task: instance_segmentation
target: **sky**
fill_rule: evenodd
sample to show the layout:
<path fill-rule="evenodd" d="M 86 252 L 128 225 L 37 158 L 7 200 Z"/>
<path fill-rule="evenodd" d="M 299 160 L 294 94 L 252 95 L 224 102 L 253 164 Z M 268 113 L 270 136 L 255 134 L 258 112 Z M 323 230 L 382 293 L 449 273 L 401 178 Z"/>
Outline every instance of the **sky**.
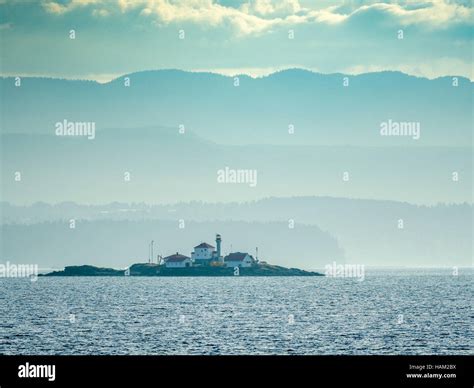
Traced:
<path fill-rule="evenodd" d="M 245 1 L 225 0 L 0 0 L 1 75 L 40 76 L 97 80 L 103 82 L 125 74 L 143 70 L 175 68 L 185 70 L 261 76 L 283 69 L 297 67 L 324 73 L 342 73 L 355 74 L 387 70 L 398 70 L 409 74 L 431 78 L 449 75 L 465 76 L 472 80 L 473 68 L 472 64 L 474 11 L 471 0 L 392 1 L 262 0 Z M 70 38 L 70 30 L 75 30 L 75 39 Z"/>

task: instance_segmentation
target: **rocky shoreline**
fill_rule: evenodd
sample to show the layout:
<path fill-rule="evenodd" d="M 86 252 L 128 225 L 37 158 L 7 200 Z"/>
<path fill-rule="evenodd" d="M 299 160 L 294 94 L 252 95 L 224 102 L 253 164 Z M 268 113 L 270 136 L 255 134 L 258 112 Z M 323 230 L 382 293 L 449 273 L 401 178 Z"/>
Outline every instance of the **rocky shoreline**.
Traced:
<path fill-rule="evenodd" d="M 317 272 L 307 271 L 295 268 L 287 268 L 279 266 L 266 264 L 260 264 L 247 268 L 234 268 L 205 266 L 201 267 L 179 268 L 167 268 L 161 265 L 145 263 L 132 264 L 127 270 L 121 270 L 109 268 L 103 268 L 89 265 L 71 266 L 67 266 L 61 271 L 54 271 L 41 276 L 172 276 L 176 277 L 189 276 L 205 276 L 209 277 L 216 276 L 325 276 Z"/>

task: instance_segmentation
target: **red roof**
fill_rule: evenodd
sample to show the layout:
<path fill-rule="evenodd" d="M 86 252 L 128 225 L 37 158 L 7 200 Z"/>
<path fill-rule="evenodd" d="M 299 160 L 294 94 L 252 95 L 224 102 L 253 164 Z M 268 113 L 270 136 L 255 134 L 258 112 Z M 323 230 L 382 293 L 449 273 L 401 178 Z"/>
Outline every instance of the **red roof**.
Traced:
<path fill-rule="evenodd" d="M 190 260 L 190 258 L 186 256 L 176 253 L 176 254 L 168 256 L 163 259 L 166 262 L 180 262 L 184 261 L 188 259 Z"/>
<path fill-rule="evenodd" d="M 215 247 L 211 245 L 204 242 L 200 244 L 199 245 L 194 247 L 195 248 L 212 248 L 214 249 Z"/>
<path fill-rule="evenodd" d="M 238 252 L 234 252 L 236 253 L 231 253 L 224 258 L 224 261 L 243 261 L 248 254 L 246 253 Z M 253 259 L 253 257 L 249 255 L 252 259 Z"/>

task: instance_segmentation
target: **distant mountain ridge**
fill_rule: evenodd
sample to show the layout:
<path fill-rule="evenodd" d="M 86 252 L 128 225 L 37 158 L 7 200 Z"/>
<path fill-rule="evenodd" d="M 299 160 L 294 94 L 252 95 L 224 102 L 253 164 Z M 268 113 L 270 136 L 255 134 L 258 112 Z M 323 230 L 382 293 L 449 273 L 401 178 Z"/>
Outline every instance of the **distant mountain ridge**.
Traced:
<path fill-rule="evenodd" d="M 43 260 L 58 266 L 81 263 L 111 265 L 119 261 L 125 265 L 129 256 L 145 254 L 144 242 L 154 239 L 164 252 L 175 252 L 172 247 L 186 253 L 192 244 L 202 241 L 218 232 L 222 233 L 227 250 L 232 242 L 235 249 L 252 251 L 258 245 L 263 255 L 281 265 L 317 268 L 334 260 L 373 265 L 469 266 L 472 262 L 473 204 L 421 206 L 398 202 L 322 197 L 297 197 L 291 198 L 272 198 L 244 203 L 203 203 L 199 201 L 169 205 L 159 205 L 115 203 L 91 206 L 69 203 L 53 205 L 41 203 L 26 207 L 11 205 L 2 201 L 0 210 L 3 214 L 3 224 L 0 228 L 3 239 L 2 257 L 20 259 L 35 254 Z M 76 219 L 76 230 L 69 230 L 69 219 Z M 178 229 L 179 220 L 184 220 L 186 227 L 182 230 Z"/>
<path fill-rule="evenodd" d="M 244 76 L 236 78 L 213 74 L 176 71 L 153 71 L 130 74 L 130 87 L 124 86 L 125 76 L 104 85 L 89 81 L 23 78 L 17 88 L 12 77 L 0 79 L 2 111 L 0 143 L 1 153 L 1 259 L 24 262 L 32 257 L 43 265 L 63 266 L 68 264 L 127 265 L 133 260 L 146 257 L 146 244 L 153 238 L 165 250 L 188 252 L 194 242 L 220 231 L 243 250 L 252 251 L 258 244 L 264 256 L 281 265 L 315 268 L 336 259 L 371 265 L 469 265 L 472 261 L 472 82 L 460 77 L 456 87 L 450 77 L 429 80 L 398 73 L 374 73 L 357 76 L 323 75 L 301 70 L 289 70 L 258 79 Z M 419 124 L 420 138 L 380 135 L 381 123 L 391 120 Z M 94 124 L 95 136 L 56 136 L 55 125 L 64 121 Z M 220 170 L 230 168 L 255 172 L 255 185 L 218 180 Z M 186 232 L 176 228 L 179 219 L 186 220 Z M 77 229 L 71 231 L 67 222 L 77 219 Z M 32 207 L 9 205 L 35 203 Z"/>
<path fill-rule="evenodd" d="M 16 87 L 14 77 L 0 78 L 3 116 L 1 127 L 2 133 L 53 133 L 55 123 L 63 119 L 95 122 L 99 130 L 110 128 L 135 128 L 143 126 L 165 126 L 176 128 L 181 125 L 206 139 L 225 144 L 305 144 L 328 145 L 441 145 L 462 146 L 472 139 L 470 110 L 472 106 L 473 82 L 458 76 L 458 86 L 454 88 L 452 76 L 429 80 L 395 72 L 370 73 L 359 75 L 321 74 L 299 69 L 291 69 L 260 78 L 240 76 L 236 87 L 235 78 L 211 73 L 198 73 L 175 70 L 144 71 L 125 75 L 103 85 L 95 82 L 40 78 L 23 78 L 20 87 Z M 421 122 L 421 137 L 416 142 L 409 138 L 379 136 L 380 123 L 389 119 L 397 121 Z M 291 124 L 295 133 L 289 136 L 288 129 Z M 130 86 L 125 86 L 125 78 L 129 78 Z"/>
<path fill-rule="evenodd" d="M 248 201 L 271 196 L 281 197 L 310 195 L 393 200 L 424 204 L 472 202 L 472 147 L 420 147 L 415 145 L 366 147 L 354 146 L 272 145 L 223 145 L 202 137 L 190 129 L 181 135 L 176 128 L 155 126 L 144 128 L 120 128 L 97 131 L 94 139 L 52 135 L 6 134 L 0 136 L 1 162 L 0 171 L 3 175 L 2 199 L 18 204 L 42 201 L 49 203 L 72 201 L 80 203 L 136 202 L 159 203 L 199 200 L 210 202 Z M 247 184 L 222 184 L 217 181 L 217 172 L 225 167 L 250 170 L 258 172 L 256 187 L 251 187 Z M 15 172 L 22 172 L 22 182 L 15 182 Z M 130 182 L 123 181 L 125 172 L 130 172 Z M 345 170 L 349 175 L 349 182 L 342 181 Z M 453 171 L 460 177 L 455 183 L 452 179 Z M 55 189 L 58 182 L 62 182 L 60 190 Z"/>

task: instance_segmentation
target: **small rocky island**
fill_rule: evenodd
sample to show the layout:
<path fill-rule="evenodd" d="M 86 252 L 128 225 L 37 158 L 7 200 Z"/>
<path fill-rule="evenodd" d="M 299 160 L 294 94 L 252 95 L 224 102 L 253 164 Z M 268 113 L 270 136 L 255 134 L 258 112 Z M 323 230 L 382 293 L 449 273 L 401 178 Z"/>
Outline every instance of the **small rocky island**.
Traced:
<path fill-rule="evenodd" d="M 176 277 L 187 276 L 286 276 L 324 276 L 319 273 L 293 268 L 287 268 L 279 266 L 266 264 L 260 264 L 250 267 L 236 269 L 228 267 L 199 267 L 177 268 L 167 268 L 161 265 L 146 263 L 139 263 L 131 265 L 127 270 L 120 270 L 108 268 L 102 268 L 89 265 L 73 266 L 68 266 L 62 271 L 54 271 L 43 276 L 172 276 Z"/>
<path fill-rule="evenodd" d="M 89 265 L 73 266 L 68 266 L 62 271 L 54 271 L 43 276 L 209 276 L 324 276 L 319 273 L 293 268 L 287 268 L 270 264 L 257 258 L 259 248 L 256 248 L 255 258 L 247 252 L 232 252 L 225 256 L 221 255 L 221 234 L 216 234 L 216 248 L 208 243 L 203 242 L 196 246 L 190 257 L 178 253 L 162 258 L 159 254 L 154 264 L 153 259 L 153 241 L 151 241 L 149 262 L 134 264 L 124 270 L 97 267 Z"/>

